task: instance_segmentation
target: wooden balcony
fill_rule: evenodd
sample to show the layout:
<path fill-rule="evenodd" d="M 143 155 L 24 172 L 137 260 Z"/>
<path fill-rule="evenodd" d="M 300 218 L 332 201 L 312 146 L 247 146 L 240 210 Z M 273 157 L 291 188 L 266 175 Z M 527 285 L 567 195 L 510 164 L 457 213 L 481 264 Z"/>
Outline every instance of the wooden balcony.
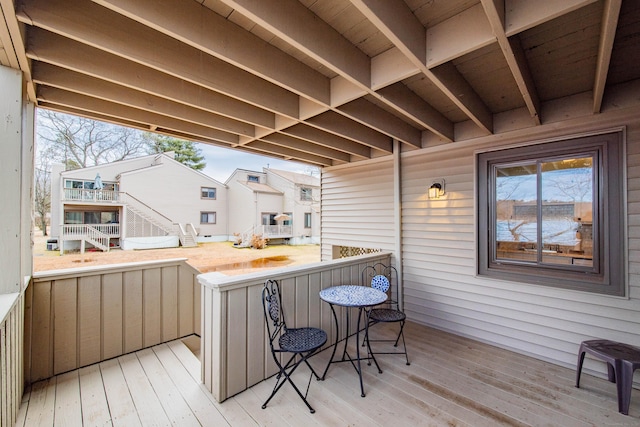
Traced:
<path fill-rule="evenodd" d="M 364 366 L 365 398 L 360 397 L 357 374 L 349 364 L 332 364 L 325 381 L 312 381 L 308 396 L 317 413 L 311 415 L 290 386 L 285 385 L 264 411 L 261 406 L 276 380 L 272 377 L 219 404 L 200 382 L 200 362 L 181 340 L 174 341 L 59 375 L 35 384 L 25 392 L 16 426 L 77 426 L 102 425 L 125 426 L 146 425 L 215 426 L 285 425 L 459 426 L 637 426 L 640 421 L 640 397 L 635 390 L 629 416 L 618 414 L 615 386 L 604 379 L 585 374 L 580 389 L 575 388 L 575 371 L 444 332 L 409 322 L 406 329 L 412 365 L 406 367 L 403 356 L 378 356 L 384 373 L 379 374 L 374 366 Z M 326 350 L 311 359 L 315 367 L 324 367 L 330 354 Z M 308 369 L 301 369 L 295 378 L 299 384 L 306 384 Z M 376 325 L 376 332 L 387 337 L 393 332 L 384 325 Z"/>
<path fill-rule="evenodd" d="M 628 417 L 617 412 L 616 386 L 605 379 L 605 364 L 588 357 L 580 389 L 575 388 L 575 367 L 563 367 L 411 322 L 405 328 L 411 365 L 406 366 L 403 356 L 379 355 L 383 374 L 365 363 L 363 370 L 366 398 L 361 398 L 357 374 L 349 363 L 332 364 L 324 381 L 312 381 L 308 399 L 318 412 L 311 414 L 287 384 L 264 411 L 260 407 L 274 385 L 274 365 L 266 343 L 259 291 L 266 278 L 280 279 L 288 315 L 293 317 L 297 326 L 310 324 L 327 330 L 332 344 L 337 334 L 327 304 L 319 301 L 318 290 L 336 283 L 357 283 L 362 266 L 379 260 L 390 261 L 386 252 L 240 276 L 199 275 L 182 260 L 75 269 L 37 275 L 3 322 L 0 358 L 3 366 L 0 421 L 17 418 L 16 426 L 133 425 L 329 425 L 584 426 L 637 426 L 640 422 L 640 397 L 635 389 Z M 393 337 L 396 325 L 376 325 L 372 332 L 379 338 Z M 328 364 L 330 345 L 310 361 L 321 370 Z M 309 377 L 305 367 L 295 374 L 296 382 L 303 387 Z M 349 352 L 355 354 L 355 341 L 351 338 Z M 22 394 L 21 379 L 30 384 Z"/>
<path fill-rule="evenodd" d="M 63 199 L 66 202 L 74 202 L 91 203 L 104 204 L 119 203 L 121 200 L 120 191 L 106 190 L 81 189 L 69 188 L 64 188 Z"/>

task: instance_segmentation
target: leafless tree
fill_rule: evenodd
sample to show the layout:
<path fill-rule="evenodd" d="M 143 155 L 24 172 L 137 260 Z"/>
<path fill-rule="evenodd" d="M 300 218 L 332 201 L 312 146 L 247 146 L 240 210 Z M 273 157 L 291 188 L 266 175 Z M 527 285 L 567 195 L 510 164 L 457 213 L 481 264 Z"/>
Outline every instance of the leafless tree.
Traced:
<path fill-rule="evenodd" d="M 38 156 L 37 165 L 35 169 L 34 182 L 34 210 L 37 215 L 40 229 L 41 229 L 44 237 L 48 235 L 47 229 L 48 221 L 47 215 L 50 213 L 51 199 L 51 173 L 50 164 L 48 156 Z"/>
<path fill-rule="evenodd" d="M 38 109 L 38 149 L 42 151 L 48 150 L 53 162 L 65 163 L 67 169 L 82 168 L 117 161 L 147 153 L 147 143 L 142 137 L 142 132 L 137 130 L 80 117 L 65 114 L 43 109 Z"/>

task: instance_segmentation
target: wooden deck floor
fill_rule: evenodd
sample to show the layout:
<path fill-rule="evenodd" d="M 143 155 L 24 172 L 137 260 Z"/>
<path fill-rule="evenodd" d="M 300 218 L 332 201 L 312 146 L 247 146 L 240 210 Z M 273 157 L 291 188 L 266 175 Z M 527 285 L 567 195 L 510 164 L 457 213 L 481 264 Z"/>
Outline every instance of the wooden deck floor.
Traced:
<path fill-rule="evenodd" d="M 274 383 L 274 377 L 220 404 L 199 384 L 200 362 L 180 340 L 67 373 L 35 384 L 25 394 L 17 426 L 145 426 L 158 425 L 195 426 L 312 425 L 335 426 L 605 426 L 640 426 L 640 392 L 634 389 L 629 416 L 618 414 L 615 386 L 603 379 L 584 374 L 580 390 L 574 387 L 575 371 L 557 366 L 470 340 L 409 323 L 406 329 L 412 365 L 406 366 L 401 356 L 379 356 L 384 373 L 378 374 L 376 369 L 365 365 L 364 374 L 366 398 L 361 398 L 355 371 L 347 362 L 331 366 L 325 382 L 311 382 L 309 398 L 317 413 L 311 414 L 287 384 L 263 411 L 260 407 Z M 322 369 L 330 355 L 326 351 L 314 357 L 311 364 Z M 308 376 L 308 369 L 297 374 L 297 384 L 304 385 Z M 379 333 L 388 333 L 384 326 L 376 326 Z"/>

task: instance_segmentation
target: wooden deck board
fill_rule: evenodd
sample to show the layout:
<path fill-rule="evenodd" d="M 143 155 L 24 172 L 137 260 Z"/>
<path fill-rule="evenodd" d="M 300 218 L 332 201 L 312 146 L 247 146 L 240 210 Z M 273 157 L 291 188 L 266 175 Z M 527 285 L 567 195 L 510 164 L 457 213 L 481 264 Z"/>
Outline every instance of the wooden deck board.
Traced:
<path fill-rule="evenodd" d="M 361 398 L 357 375 L 349 363 L 333 364 L 324 381 L 312 380 L 308 398 L 317 413 L 311 414 L 291 387 L 286 384 L 264 410 L 260 408 L 277 380 L 274 376 L 221 403 L 216 402 L 199 381 L 200 363 L 192 351 L 179 340 L 120 357 L 33 384 L 25 393 L 18 426 L 97 425 L 129 426 L 166 425 L 239 426 L 272 425 L 295 426 L 301 425 L 372 426 L 529 426 L 552 425 L 575 426 L 636 426 L 640 424 L 640 392 L 633 390 L 629 417 L 618 413 L 615 384 L 584 373 L 580 389 L 574 387 L 575 371 L 458 336 L 410 323 L 405 329 L 411 365 L 407 366 L 402 355 L 378 355 L 383 374 L 373 366 L 363 365 L 366 398 Z M 322 373 L 331 352 L 324 351 L 311 359 L 312 365 Z M 303 391 L 310 373 L 306 366 L 295 373 L 294 379 Z M 393 328 L 379 324 L 374 331 L 384 338 L 394 336 Z M 349 353 L 356 354 L 352 345 Z"/>

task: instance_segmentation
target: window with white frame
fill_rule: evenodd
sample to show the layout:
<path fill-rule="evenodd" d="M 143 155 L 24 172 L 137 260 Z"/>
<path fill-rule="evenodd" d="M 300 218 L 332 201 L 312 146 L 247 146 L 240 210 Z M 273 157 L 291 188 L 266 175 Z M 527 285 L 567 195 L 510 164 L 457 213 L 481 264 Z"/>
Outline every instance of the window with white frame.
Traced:
<path fill-rule="evenodd" d="M 216 188 L 206 187 L 201 187 L 201 198 L 206 199 L 216 199 Z"/>
<path fill-rule="evenodd" d="M 300 187 L 300 200 L 303 201 L 309 201 L 313 200 L 313 197 L 312 188 L 308 187 Z"/>
<path fill-rule="evenodd" d="M 200 212 L 200 223 L 203 224 L 215 224 L 216 222 L 216 212 Z"/>
<path fill-rule="evenodd" d="M 304 216 L 304 228 L 311 228 L 312 224 L 312 214 L 310 213 L 305 213 Z"/>
<path fill-rule="evenodd" d="M 259 176 L 253 175 L 248 175 L 247 177 L 247 181 L 250 182 L 259 183 L 260 181 L 260 180 Z"/>
<path fill-rule="evenodd" d="M 617 132 L 482 153 L 477 155 L 478 223 L 478 275 L 514 281 L 614 295 L 623 295 L 625 291 L 623 173 L 624 167 L 624 147 L 621 132 Z"/>

